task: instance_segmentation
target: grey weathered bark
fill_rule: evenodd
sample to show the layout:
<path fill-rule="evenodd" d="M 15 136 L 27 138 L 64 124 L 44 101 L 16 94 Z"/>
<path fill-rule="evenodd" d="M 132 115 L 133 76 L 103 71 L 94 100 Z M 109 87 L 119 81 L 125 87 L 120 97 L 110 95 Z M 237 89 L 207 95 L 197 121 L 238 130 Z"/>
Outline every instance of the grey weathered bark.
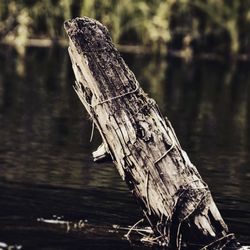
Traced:
<path fill-rule="evenodd" d="M 65 21 L 65 28 L 70 40 L 69 52 L 76 79 L 74 89 L 88 112 L 99 131 L 103 140 L 103 146 L 95 154 L 96 158 L 104 156 L 106 151 L 110 154 L 117 169 L 122 178 L 128 185 L 131 191 L 140 203 L 145 215 L 159 242 L 179 249 L 182 242 L 197 245 L 206 249 L 215 249 L 227 246 L 235 241 L 234 235 L 230 233 L 215 204 L 207 185 L 202 179 L 196 168 L 190 161 L 186 153 L 182 148 L 169 121 L 163 117 L 155 101 L 147 96 L 138 83 L 134 75 L 129 69 L 114 46 L 107 30 L 101 23 L 86 17 Z"/>

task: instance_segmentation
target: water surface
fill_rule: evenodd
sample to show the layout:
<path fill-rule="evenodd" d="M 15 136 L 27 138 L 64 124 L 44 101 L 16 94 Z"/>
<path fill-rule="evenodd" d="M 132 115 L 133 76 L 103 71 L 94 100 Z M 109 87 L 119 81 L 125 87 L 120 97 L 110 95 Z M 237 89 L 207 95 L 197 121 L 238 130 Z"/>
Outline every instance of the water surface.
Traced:
<path fill-rule="evenodd" d="M 34 48 L 28 49 L 26 57 L 22 59 L 15 55 L 11 48 L 2 47 L 0 51 L 0 207 L 0 241 L 12 245 L 22 245 L 24 249 L 151 249 L 146 246 L 133 246 L 119 234 L 107 232 L 106 228 L 111 228 L 115 224 L 126 227 L 133 224 L 142 217 L 137 204 L 120 178 L 112 163 L 96 164 L 92 162 L 91 152 L 99 146 L 100 139 L 96 131 L 93 141 L 89 142 L 91 131 L 91 122 L 71 86 L 74 79 L 66 48 L 42 49 Z M 123 55 L 125 60 L 136 75 L 143 88 L 157 101 L 162 111 L 171 121 L 183 147 L 188 153 L 192 161 L 198 168 L 203 178 L 209 185 L 216 202 L 224 218 L 231 229 L 243 243 L 249 244 L 250 208 L 250 79 L 249 63 L 245 62 L 196 60 L 188 64 L 178 59 L 160 58 L 148 55 Z M 84 221 L 94 226 L 94 230 L 86 232 L 76 229 L 67 230 L 67 226 L 42 223 L 39 219 L 52 219 L 59 216 L 72 223 Z"/>

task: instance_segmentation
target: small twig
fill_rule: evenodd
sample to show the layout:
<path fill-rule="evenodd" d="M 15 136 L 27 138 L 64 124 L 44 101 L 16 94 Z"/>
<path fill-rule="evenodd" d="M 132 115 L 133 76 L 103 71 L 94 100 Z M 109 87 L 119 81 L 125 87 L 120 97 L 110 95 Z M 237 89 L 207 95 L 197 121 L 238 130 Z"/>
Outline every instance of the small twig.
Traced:
<path fill-rule="evenodd" d="M 142 242 L 151 242 L 149 243 L 155 244 L 155 240 L 156 241 L 162 237 L 161 235 L 159 236 L 152 238 L 154 237 L 148 237 L 148 236 L 141 239 Z"/>
<path fill-rule="evenodd" d="M 148 236 L 147 235 L 137 230 L 135 230 L 136 232 L 137 233 L 142 236 L 144 237 Z"/>
<path fill-rule="evenodd" d="M 182 236 L 181 236 L 180 232 L 181 224 L 183 223 L 179 223 L 177 230 L 176 237 L 176 245 L 178 250 L 180 250 Z"/>
<path fill-rule="evenodd" d="M 207 245 L 202 248 L 201 249 L 201 250 L 205 250 L 209 249 L 210 246 L 212 246 L 217 243 L 223 240 L 223 239 L 227 239 L 232 237 L 233 240 L 234 235 L 235 234 L 231 233 L 218 239 Z"/>
<path fill-rule="evenodd" d="M 94 120 L 92 120 L 92 127 L 91 132 L 90 141 L 91 143 L 93 139 L 94 129 L 95 127 Z"/>
<path fill-rule="evenodd" d="M 127 234 L 123 235 L 127 238 L 129 238 L 129 236 L 134 229 L 137 225 L 144 221 L 143 217 L 142 219 L 141 219 L 134 224 L 129 230 Z"/>
<path fill-rule="evenodd" d="M 141 233 L 145 232 L 143 233 L 153 234 L 153 231 L 150 229 L 148 229 L 144 228 L 146 229 L 142 228 L 137 228 L 132 230 L 135 231 L 138 233 L 140 232 Z M 129 227 L 119 227 L 119 229 L 124 230 L 130 230 L 131 228 L 132 227 L 127 228 Z"/>
<path fill-rule="evenodd" d="M 175 144 L 172 144 L 170 148 L 159 158 L 153 163 L 155 164 L 157 163 L 161 160 L 174 148 Z"/>
<path fill-rule="evenodd" d="M 100 101 L 97 103 L 93 105 L 88 105 L 91 106 L 93 108 L 94 108 L 99 105 L 103 104 L 107 102 L 109 102 L 113 100 L 121 98 L 127 95 L 132 94 L 138 91 L 140 88 L 139 84 L 137 82 L 135 89 L 120 95 L 112 97 L 108 99 L 101 101 Z"/>
<path fill-rule="evenodd" d="M 148 193 L 148 189 L 149 175 L 149 170 L 147 173 L 145 185 L 146 191 L 146 203 L 149 215 L 151 214 L 151 211 L 149 203 Z"/>

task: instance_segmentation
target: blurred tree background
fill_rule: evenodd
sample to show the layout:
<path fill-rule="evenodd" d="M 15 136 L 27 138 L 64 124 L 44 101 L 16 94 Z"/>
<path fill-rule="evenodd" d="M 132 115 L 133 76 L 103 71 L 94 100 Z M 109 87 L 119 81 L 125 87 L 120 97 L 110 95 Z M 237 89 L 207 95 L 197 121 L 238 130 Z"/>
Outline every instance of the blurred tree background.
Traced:
<path fill-rule="evenodd" d="M 106 25 L 109 29 L 116 44 L 127 45 L 142 45 L 152 51 L 162 52 L 163 51 L 178 51 L 182 56 L 189 57 L 195 54 L 203 53 L 214 54 L 250 54 L 249 44 L 250 36 L 250 0 L 244 0 L 135 0 L 111 0 L 107 1 L 97 0 L 0 0 L 0 38 L 2 42 L 15 45 L 21 54 L 25 52 L 25 47 L 35 39 L 39 39 L 42 45 L 42 41 L 62 42 L 66 39 L 62 24 L 64 20 L 79 16 L 88 16 L 97 19 Z"/>

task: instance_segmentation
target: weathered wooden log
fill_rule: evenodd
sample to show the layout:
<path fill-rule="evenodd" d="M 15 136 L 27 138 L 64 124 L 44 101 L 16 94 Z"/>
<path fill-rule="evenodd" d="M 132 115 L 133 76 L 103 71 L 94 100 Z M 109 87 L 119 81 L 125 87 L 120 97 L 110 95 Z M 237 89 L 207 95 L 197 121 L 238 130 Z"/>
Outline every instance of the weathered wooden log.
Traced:
<path fill-rule="evenodd" d="M 204 249 L 219 249 L 230 246 L 236 249 L 238 244 L 234 235 L 230 233 L 215 204 L 208 187 L 199 174 L 196 168 L 190 161 L 186 153 L 182 148 L 169 121 L 163 117 L 155 101 L 147 96 L 141 88 L 134 75 L 129 69 L 113 44 L 107 29 L 100 22 L 84 17 L 71 20 L 65 22 L 65 28 L 70 40 L 69 52 L 76 79 L 74 89 L 99 131 L 103 140 L 103 146 L 95 153 L 96 157 L 109 153 L 123 180 L 125 180 L 131 191 L 139 202 L 144 213 L 160 244 L 170 245 L 176 249 L 180 248 L 182 242 Z"/>

